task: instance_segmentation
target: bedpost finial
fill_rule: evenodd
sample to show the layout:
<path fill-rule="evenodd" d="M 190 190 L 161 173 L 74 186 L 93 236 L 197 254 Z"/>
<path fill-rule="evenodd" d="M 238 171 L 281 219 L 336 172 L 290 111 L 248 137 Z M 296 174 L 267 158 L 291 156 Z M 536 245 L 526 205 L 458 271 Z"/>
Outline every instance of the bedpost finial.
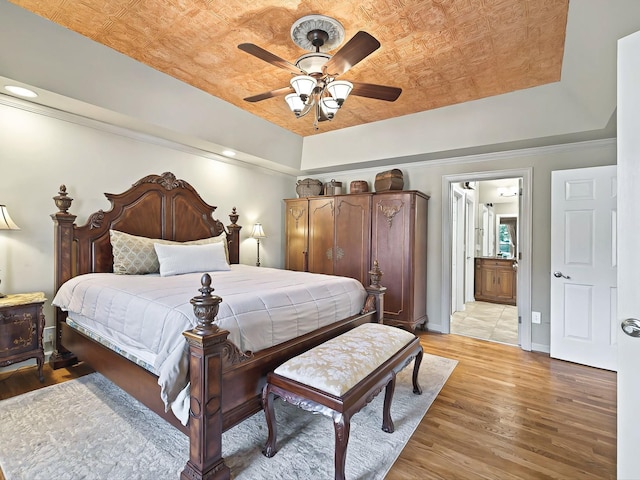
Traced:
<path fill-rule="evenodd" d="M 219 330 L 218 326 L 214 324 L 215 319 L 218 313 L 219 305 L 222 301 L 222 298 L 216 295 L 212 295 L 214 288 L 210 286 L 212 282 L 211 277 L 207 272 L 201 276 L 201 282 L 202 286 L 199 290 L 201 295 L 194 297 L 190 300 L 196 317 L 198 322 L 193 330 L 199 334 L 204 334 L 213 333 Z"/>
<path fill-rule="evenodd" d="M 229 216 L 230 219 L 232 224 L 235 226 L 239 217 L 239 216 L 237 213 L 236 207 L 234 206 L 230 215 Z"/>
<path fill-rule="evenodd" d="M 383 274 L 379 267 L 378 260 L 374 260 L 374 262 L 372 270 L 368 272 L 370 274 L 371 278 L 371 284 L 370 286 L 374 288 L 381 288 L 380 285 L 380 280 L 383 275 Z"/>
<path fill-rule="evenodd" d="M 63 213 L 67 214 L 73 200 L 70 196 L 69 198 L 66 189 L 66 185 L 62 184 L 59 189 L 58 195 L 52 198 L 60 212 L 57 213 Z"/>

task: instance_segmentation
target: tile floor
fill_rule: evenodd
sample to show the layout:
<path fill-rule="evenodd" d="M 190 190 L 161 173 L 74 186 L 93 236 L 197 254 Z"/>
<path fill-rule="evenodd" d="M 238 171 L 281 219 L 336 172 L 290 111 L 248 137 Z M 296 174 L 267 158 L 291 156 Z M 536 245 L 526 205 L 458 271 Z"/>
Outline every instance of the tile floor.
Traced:
<path fill-rule="evenodd" d="M 496 304 L 485 302 L 478 301 L 466 303 L 464 311 L 459 311 L 454 313 L 451 318 L 451 333 L 508 344 L 518 345 L 517 307 L 509 305 Z"/>

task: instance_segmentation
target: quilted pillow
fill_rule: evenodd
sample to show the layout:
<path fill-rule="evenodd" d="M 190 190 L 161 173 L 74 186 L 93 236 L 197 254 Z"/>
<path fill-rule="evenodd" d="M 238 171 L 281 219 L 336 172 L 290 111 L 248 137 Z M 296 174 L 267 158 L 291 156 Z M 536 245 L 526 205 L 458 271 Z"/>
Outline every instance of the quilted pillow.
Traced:
<path fill-rule="evenodd" d="M 230 267 L 226 259 L 224 247 L 221 243 L 216 243 L 200 245 L 179 245 L 154 243 L 154 247 L 158 257 L 161 277 L 198 272 L 229 271 Z"/>
<path fill-rule="evenodd" d="M 155 239 L 133 235 L 115 230 L 110 230 L 110 239 L 112 247 L 113 257 L 113 272 L 119 274 L 132 275 L 154 273 L 158 273 L 160 267 L 157 255 L 154 248 L 154 243 L 167 244 L 202 245 L 200 244 L 222 243 L 228 263 L 228 249 L 225 235 L 186 242 L 177 242 L 160 239 Z"/>

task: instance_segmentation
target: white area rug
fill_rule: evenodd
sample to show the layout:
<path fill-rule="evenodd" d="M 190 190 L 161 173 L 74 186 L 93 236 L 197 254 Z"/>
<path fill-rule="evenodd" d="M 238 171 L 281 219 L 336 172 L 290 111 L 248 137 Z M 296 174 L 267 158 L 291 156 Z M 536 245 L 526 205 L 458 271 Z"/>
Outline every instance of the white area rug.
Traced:
<path fill-rule="evenodd" d="M 0 402 L 0 465 L 7 480 L 70 479 L 152 480 L 177 479 L 188 457 L 188 438 L 102 376 L 96 373 L 81 378 L 35 391 Z M 260 452 L 268 436 L 264 415 L 260 412 L 223 434 L 223 455 L 234 479 L 243 480 L 281 479 L 333 479 L 334 433 L 332 419 L 321 415 L 314 415 L 278 400 L 274 403 L 278 425 L 277 454 L 269 460 Z M 420 383 L 424 393 L 419 396 L 412 393 L 412 365 L 404 369 L 398 376 L 391 410 L 396 432 L 390 434 L 382 432 L 382 403 L 385 391 L 353 417 L 346 461 L 346 475 L 348 479 L 383 479 L 455 367 L 457 361 L 425 354 L 420 371 Z"/>

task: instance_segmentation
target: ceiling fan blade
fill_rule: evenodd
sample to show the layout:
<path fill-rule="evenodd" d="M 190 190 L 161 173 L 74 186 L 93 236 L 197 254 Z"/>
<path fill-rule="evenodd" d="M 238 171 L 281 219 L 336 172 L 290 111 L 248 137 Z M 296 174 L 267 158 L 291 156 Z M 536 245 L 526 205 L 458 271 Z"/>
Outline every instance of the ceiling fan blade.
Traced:
<path fill-rule="evenodd" d="M 402 89 L 397 87 L 392 87 L 381 85 L 357 82 L 350 82 L 353 84 L 353 88 L 349 94 L 364 97 L 365 97 L 393 102 L 399 97 L 402 92 Z"/>
<path fill-rule="evenodd" d="M 305 74 L 298 67 L 283 59 L 254 44 L 248 43 L 238 44 L 238 48 L 264 61 L 273 65 L 297 74 Z"/>
<path fill-rule="evenodd" d="M 363 31 L 359 31 L 328 61 L 323 68 L 327 74 L 334 76 L 343 74 L 352 67 L 372 53 L 380 47 L 380 43 L 371 35 Z"/>
<path fill-rule="evenodd" d="M 250 97 L 244 98 L 245 101 L 250 102 L 256 102 L 270 98 L 283 95 L 294 92 L 293 88 L 289 86 L 284 87 L 266 92 L 256 95 Z"/>

